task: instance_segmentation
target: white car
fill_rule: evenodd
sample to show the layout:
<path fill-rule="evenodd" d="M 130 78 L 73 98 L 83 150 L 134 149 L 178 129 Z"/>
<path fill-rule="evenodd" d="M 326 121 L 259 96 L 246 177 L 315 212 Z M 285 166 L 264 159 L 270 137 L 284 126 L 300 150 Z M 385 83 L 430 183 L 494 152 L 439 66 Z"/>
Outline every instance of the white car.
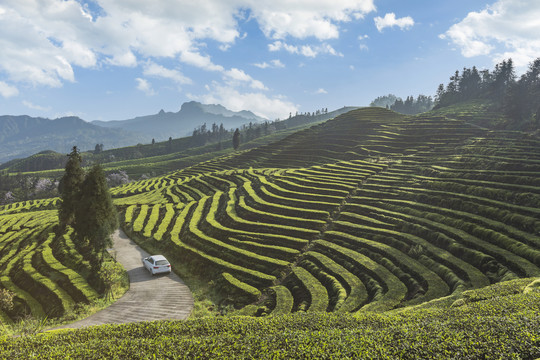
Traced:
<path fill-rule="evenodd" d="M 171 266 L 167 259 L 162 255 L 153 255 L 142 259 L 143 264 L 148 271 L 153 275 L 160 273 L 171 273 Z"/>

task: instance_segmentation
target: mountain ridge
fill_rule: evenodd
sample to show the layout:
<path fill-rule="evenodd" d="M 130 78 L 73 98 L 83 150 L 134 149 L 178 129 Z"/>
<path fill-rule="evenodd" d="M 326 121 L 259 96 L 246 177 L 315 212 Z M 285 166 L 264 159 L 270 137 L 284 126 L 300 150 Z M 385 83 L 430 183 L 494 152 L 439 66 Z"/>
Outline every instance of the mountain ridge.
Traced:
<path fill-rule="evenodd" d="M 239 127 L 250 122 L 262 122 L 268 120 L 254 114 L 250 111 L 244 110 L 237 112 L 232 111 L 219 104 L 204 104 L 194 101 L 184 102 L 178 112 L 166 112 L 162 109 L 157 114 L 141 116 L 129 119 L 123 120 L 102 121 L 96 120 L 90 123 L 103 127 L 110 128 L 119 128 L 138 133 L 144 134 L 153 138 L 157 141 L 165 140 L 171 137 L 180 137 L 190 135 L 195 128 L 204 124 L 210 125 L 215 122 L 218 125 L 222 123 L 226 129 Z"/>
<path fill-rule="evenodd" d="M 143 116 L 125 120 L 101 121 L 87 121 L 75 116 L 70 116 L 53 119 L 23 115 L 0 115 L 0 164 L 16 158 L 26 157 L 47 150 L 66 153 L 76 144 L 82 151 L 94 149 L 96 144 L 103 144 L 106 149 L 130 146 L 140 143 L 149 143 L 153 140 L 160 141 L 190 135 L 195 128 L 204 124 L 223 124 L 227 129 L 239 127 L 250 122 L 260 122 L 266 120 L 247 110 L 236 112 L 230 110 L 221 105 L 207 105 L 192 101 L 182 104 L 181 109 L 175 113 L 162 110 L 156 114 Z"/>

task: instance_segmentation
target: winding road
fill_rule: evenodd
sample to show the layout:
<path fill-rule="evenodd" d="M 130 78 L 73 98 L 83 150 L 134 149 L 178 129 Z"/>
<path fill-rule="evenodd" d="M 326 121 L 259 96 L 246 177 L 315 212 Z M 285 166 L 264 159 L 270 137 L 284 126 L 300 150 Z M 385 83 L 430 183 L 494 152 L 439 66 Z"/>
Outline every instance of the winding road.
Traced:
<path fill-rule="evenodd" d="M 153 276 L 142 266 L 142 258 L 150 256 L 131 240 L 127 236 L 122 230 L 117 230 L 113 235 L 114 250 L 116 251 L 116 259 L 128 272 L 130 283 L 130 288 L 123 297 L 109 307 L 94 314 L 85 319 L 56 328 L 56 329 L 69 328 L 80 328 L 94 325 L 128 323 L 133 322 L 159 320 L 184 320 L 188 318 L 193 308 L 194 301 L 189 289 L 176 274 L 160 275 Z"/>

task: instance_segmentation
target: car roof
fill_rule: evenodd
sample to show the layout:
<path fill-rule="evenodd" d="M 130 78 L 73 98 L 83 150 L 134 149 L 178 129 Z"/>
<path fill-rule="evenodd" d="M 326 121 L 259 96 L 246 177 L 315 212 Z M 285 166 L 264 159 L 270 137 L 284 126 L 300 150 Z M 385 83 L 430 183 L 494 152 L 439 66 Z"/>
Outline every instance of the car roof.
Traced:
<path fill-rule="evenodd" d="M 154 255 L 150 257 L 157 261 L 158 260 L 168 260 L 162 255 Z"/>

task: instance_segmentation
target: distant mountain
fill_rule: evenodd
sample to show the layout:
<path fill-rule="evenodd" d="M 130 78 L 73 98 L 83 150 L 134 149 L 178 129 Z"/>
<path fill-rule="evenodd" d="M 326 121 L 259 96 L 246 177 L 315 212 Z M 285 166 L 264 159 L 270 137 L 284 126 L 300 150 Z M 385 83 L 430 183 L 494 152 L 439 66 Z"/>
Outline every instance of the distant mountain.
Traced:
<path fill-rule="evenodd" d="M 44 150 L 51 150 L 67 154 L 75 144 L 82 150 L 94 149 L 97 143 L 103 144 L 105 148 L 119 147 L 130 145 L 146 140 L 143 136 L 120 129 L 104 128 L 87 122 L 77 117 L 64 117 L 52 120 L 40 117 L 0 115 L 0 163 L 16 158 L 26 157 Z"/>
<path fill-rule="evenodd" d="M 183 104 L 178 112 L 166 112 L 162 110 L 154 115 L 143 116 L 132 119 L 111 121 L 97 121 L 87 122 L 77 117 L 65 117 L 52 120 L 40 117 L 0 115 L 0 164 L 16 158 L 26 157 L 47 150 L 63 153 L 68 153 L 75 144 L 82 150 L 93 150 L 96 144 L 103 144 L 105 149 L 117 148 L 134 145 L 138 143 L 149 143 L 154 139 L 158 141 L 166 140 L 170 137 L 177 138 L 191 135 L 195 128 L 206 123 L 209 128 L 214 122 L 218 125 L 223 124 L 226 129 L 239 127 L 250 122 L 256 123 L 267 120 L 247 111 L 234 112 L 220 105 L 208 105 L 193 101 Z"/>
<path fill-rule="evenodd" d="M 145 136 L 146 141 L 150 141 L 152 138 L 158 141 L 166 140 L 170 137 L 176 138 L 191 135 L 195 128 L 206 123 L 209 128 L 214 123 L 218 125 L 222 124 L 227 129 L 235 128 L 250 122 L 263 122 L 265 119 L 256 115 L 249 111 L 234 112 L 220 105 L 209 105 L 191 101 L 183 104 L 178 112 L 166 112 L 162 110 L 158 113 L 154 115 L 143 116 L 126 120 L 104 121 L 91 121 L 92 124 L 108 128 L 122 129 Z"/>

